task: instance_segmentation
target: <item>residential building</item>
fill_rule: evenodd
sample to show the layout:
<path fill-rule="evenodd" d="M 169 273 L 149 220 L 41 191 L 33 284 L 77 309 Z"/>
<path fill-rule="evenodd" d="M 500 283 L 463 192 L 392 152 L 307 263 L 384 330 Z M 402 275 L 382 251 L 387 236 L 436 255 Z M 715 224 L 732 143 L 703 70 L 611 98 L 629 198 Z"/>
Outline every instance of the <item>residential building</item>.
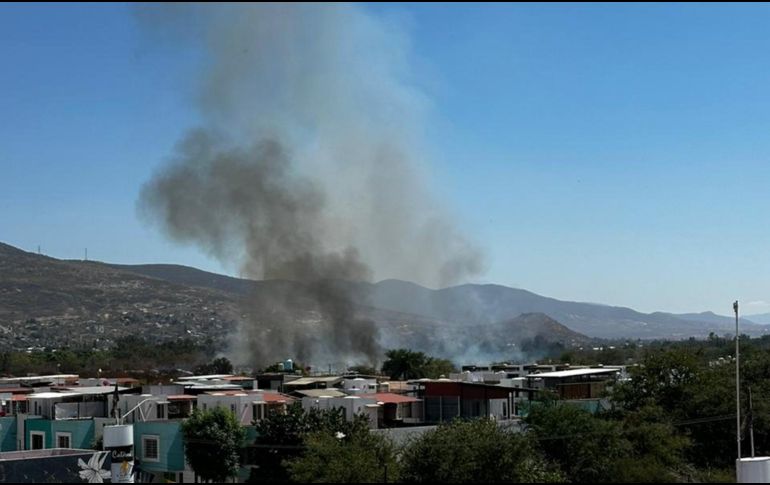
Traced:
<path fill-rule="evenodd" d="M 358 415 L 365 415 L 369 422 L 370 429 L 376 429 L 379 423 L 378 416 L 380 406 L 378 405 L 376 400 L 372 397 L 354 396 L 347 395 L 343 397 L 320 396 L 316 398 L 312 397 L 306 397 L 302 398 L 302 406 L 304 410 L 316 409 L 321 410 L 342 409 L 344 417 L 348 420 L 352 420 Z"/>
<path fill-rule="evenodd" d="M 360 395 L 360 397 L 367 399 L 373 399 L 376 403 L 378 407 L 377 412 L 377 428 L 395 427 L 421 424 L 423 421 L 423 400 L 409 396 L 391 393 L 374 393 Z"/>
<path fill-rule="evenodd" d="M 419 392 L 424 402 L 424 422 L 433 423 L 450 421 L 456 418 L 477 418 L 482 417 L 500 420 L 509 420 L 517 417 L 518 404 L 523 400 L 531 400 L 536 391 L 535 389 L 519 387 L 504 387 L 499 385 L 482 383 L 454 381 L 447 379 L 423 380 L 417 381 L 422 388 Z"/>
<path fill-rule="evenodd" d="M 569 400 L 584 399 L 596 399 L 601 398 L 607 385 L 615 381 L 621 372 L 620 367 L 603 367 L 601 368 L 587 368 L 573 369 L 550 372 L 533 373 L 527 376 L 528 386 L 534 388 L 548 390 L 554 393 L 561 399 Z"/>

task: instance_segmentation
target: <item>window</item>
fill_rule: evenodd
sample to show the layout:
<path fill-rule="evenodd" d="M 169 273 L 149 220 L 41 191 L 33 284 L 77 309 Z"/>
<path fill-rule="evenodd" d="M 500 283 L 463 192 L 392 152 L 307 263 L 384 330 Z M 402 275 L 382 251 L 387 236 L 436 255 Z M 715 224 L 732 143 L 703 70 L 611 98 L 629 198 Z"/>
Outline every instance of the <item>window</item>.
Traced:
<path fill-rule="evenodd" d="M 44 445 L 45 433 L 41 432 L 32 431 L 30 434 L 31 440 L 31 449 L 34 450 L 44 449 Z"/>
<path fill-rule="evenodd" d="M 27 401 L 19 401 L 15 403 L 16 409 L 15 413 L 18 414 L 22 413 L 26 413 L 28 412 L 27 405 Z"/>
<path fill-rule="evenodd" d="M 67 432 L 57 432 L 55 436 L 56 438 L 56 448 L 71 448 L 71 433 Z"/>
<path fill-rule="evenodd" d="M 232 404 L 230 405 L 231 411 L 234 414 L 236 414 L 236 405 L 234 404 Z"/>
<path fill-rule="evenodd" d="M 407 403 L 402 407 L 401 408 L 401 417 L 404 418 L 412 418 L 412 403 Z"/>
<path fill-rule="evenodd" d="M 142 435 L 142 459 L 146 461 L 152 461 L 156 462 L 159 461 L 159 437 L 155 435 Z"/>
<path fill-rule="evenodd" d="M 253 408 L 252 415 L 253 421 L 259 421 L 263 419 L 264 419 L 264 406 L 261 404 L 253 404 Z"/>
<path fill-rule="evenodd" d="M 157 419 L 165 419 L 165 409 L 164 404 L 157 404 L 156 415 L 157 415 Z"/>

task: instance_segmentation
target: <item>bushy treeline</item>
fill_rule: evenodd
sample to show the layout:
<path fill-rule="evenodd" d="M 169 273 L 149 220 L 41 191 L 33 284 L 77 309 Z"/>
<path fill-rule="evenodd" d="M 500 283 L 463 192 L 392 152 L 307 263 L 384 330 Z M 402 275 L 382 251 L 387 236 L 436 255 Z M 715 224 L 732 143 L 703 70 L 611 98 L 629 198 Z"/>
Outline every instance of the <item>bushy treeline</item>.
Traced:
<path fill-rule="evenodd" d="M 253 467 L 250 482 L 422 482 L 426 483 L 527 482 L 660 482 L 705 480 L 710 476 L 687 463 L 686 454 L 691 441 L 680 435 L 672 424 L 649 408 L 628 414 L 623 420 L 608 416 L 594 416 L 584 410 L 558 402 L 551 402 L 534 409 L 522 427 L 504 425 L 485 419 L 446 423 L 397 445 L 385 434 L 370 432 L 364 418 L 347 421 L 339 411 L 314 411 L 304 414 L 299 406 L 291 408 L 288 414 L 272 416 L 258 424 L 258 439 L 249 449 L 249 462 Z"/>
<path fill-rule="evenodd" d="M 291 436 L 291 453 L 270 451 L 269 468 L 254 469 L 253 480 L 316 481 L 384 481 L 386 474 L 389 481 L 474 482 L 488 481 L 651 482 L 734 481 L 735 439 L 735 407 L 734 340 L 713 335 L 709 340 L 660 343 L 633 350 L 635 357 L 628 371 L 631 378 L 608 389 L 606 409 L 594 415 L 565 402 L 543 396 L 518 427 L 505 427 L 487 420 L 447 423 L 397 447 L 381 434 L 364 432 L 365 428 L 343 431 L 345 439 L 335 438 L 334 425 L 308 428 L 294 427 L 305 431 L 287 433 L 279 426 L 257 440 L 263 450 L 269 450 L 274 436 Z M 770 339 L 741 339 L 743 456 L 750 456 L 749 427 L 753 428 L 755 455 L 770 455 Z M 303 422 L 297 409 L 288 421 Z M 272 417 L 259 426 L 274 426 Z M 749 409 L 749 389 L 753 403 Z"/>
<path fill-rule="evenodd" d="M 101 369 L 101 375 L 123 375 L 132 371 L 147 372 L 153 370 L 167 371 L 179 368 L 190 370 L 209 364 L 211 357 L 219 351 L 211 340 L 199 341 L 188 339 L 157 343 L 140 337 L 130 336 L 118 340 L 109 349 L 85 348 L 64 348 L 21 351 L 0 351 L 0 375 L 24 376 L 30 374 L 76 373 L 85 376 L 98 376 Z"/>

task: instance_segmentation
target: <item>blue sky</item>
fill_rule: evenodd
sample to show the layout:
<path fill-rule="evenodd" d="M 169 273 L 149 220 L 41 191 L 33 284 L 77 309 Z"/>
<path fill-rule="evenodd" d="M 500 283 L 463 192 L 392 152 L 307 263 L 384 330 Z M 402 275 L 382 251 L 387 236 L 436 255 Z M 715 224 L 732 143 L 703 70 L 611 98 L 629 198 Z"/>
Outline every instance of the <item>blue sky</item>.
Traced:
<path fill-rule="evenodd" d="M 407 24 L 420 76 L 432 100 L 431 145 L 435 152 L 435 188 L 474 239 L 485 249 L 489 270 L 479 281 L 515 286 L 558 298 L 628 306 L 644 311 L 713 311 L 727 315 L 735 298 L 743 300 L 745 313 L 770 312 L 770 250 L 770 77 L 770 7 L 766 5 L 387 5 L 368 6 L 374 13 Z M 124 263 L 175 262 L 222 272 L 220 265 L 192 248 L 176 246 L 137 218 L 136 201 L 139 189 L 196 119 L 184 81 L 187 59 L 143 45 L 129 7 L 122 5 L 0 6 L 0 187 L 0 241 L 63 258 L 80 258 L 87 246 L 90 258 Z"/>

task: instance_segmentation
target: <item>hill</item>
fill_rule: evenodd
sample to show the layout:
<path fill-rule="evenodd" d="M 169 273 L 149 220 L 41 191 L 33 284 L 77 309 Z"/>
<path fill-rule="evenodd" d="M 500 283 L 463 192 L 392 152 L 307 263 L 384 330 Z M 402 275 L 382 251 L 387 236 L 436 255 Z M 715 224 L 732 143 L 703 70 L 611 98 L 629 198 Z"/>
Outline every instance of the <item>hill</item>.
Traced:
<path fill-rule="evenodd" d="M 0 347 L 19 349 L 70 346 L 110 346 L 116 339 L 124 336 L 141 334 L 154 340 L 168 340 L 180 338 L 207 338 L 228 333 L 234 327 L 238 313 L 235 298 L 231 294 L 202 287 L 181 285 L 167 281 L 113 268 L 104 264 L 79 261 L 65 261 L 23 251 L 0 242 Z"/>
<path fill-rule="evenodd" d="M 0 245 L 0 342 L 4 348 L 23 349 L 73 347 L 108 347 L 121 337 L 141 335 L 153 341 L 166 341 L 186 338 L 215 340 L 224 347 L 235 334 L 239 322 L 271 313 L 274 302 L 281 302 L 292 311 L 286 314 L 287 325 L 304 325 L 315 317 L 306 297 L 304 285 L 288 281 L 254 281 L 229 277 L 178 265 L 122 265 L 58 259 L 23 251 L 5 244 Z M 447 357 L 478 356 L 508 358 L 518 352 L 522 344 L 559 345 L 588 340 L 544 315 L 527 315 L 494 324 L 466 324 L 372 305 L 379 297 L 379 291 L 388 285 L 350 284 L 370 296 L 357 302 L 356 311 L 360 317 L 375 321 L 383 348 L 408 347 Z M 313 338 L 324 338 L 313 334 L 313 326 L 306 329 Z"/>
<path fill-rule="evenodd" d="M 746 317 L 756 324 L 765 325 L 770 325 L 770 313 L 765 313 L 764 314 L 760 314 L 750 315 Z"/>
<path fill-rule="evenodd" d="M 304 325 L 316 317 L 302 284 L 288 281 L 256 281 L 229 277 L 179 265 L 122 265 L 94 262 L 60 260 L 26 252 L 0 242 L 0 346 L 17 349 L 69 346 L 108 346 L 122 336 L 141 335 L 158 342 L 182 338 L 211 339 L 224 346 L 242 321 L 260 320 L 260 316 L 274 313 L 276 301 L 291 311 L 284 313 L 288 325 Z M 452 358 L 509 357 L 532 353 L 535 347 L 584 345 L 593 338 L 682 338 L 707 336 L 709 332 L 728 333 L 733 328 L 730 318 L 711 314 L 674 315 L 663 313 L 644 314 L 627 308 L 556 300 L 524 290 L 495 285 L 465 285 L 433 290 L 406 281 L 388 280 L 377 283 L 347 283 L 360 298 L 354 303 L 357 315 L 375 322 L 383 348 L 406 347 Z M 766 332 L 767 326 L 745 325 L 754 334 Z M 307 328 L 313 339 L 325 337 L 313 333 L 313 325 Z"/>
<path fill-rule="evenodd" d="M 641 313 L 630 308 L 579 302 L 564 301 L 539 295 L 525 290 L 490 284 L 481 285 L 469 284 L 435 290 L 402 280 L 385 280 L 374 284 L 365 284 L 367 300 L 361 303 L 383 310 L 413 315 L 434 321 L 444 322 L 446 326 L 461 325 L 487 325 L 527 313 L 542 313 L 575 331 L 593 338 L 612 339 L 681 339 L 693 337 L 706 337 L 711 332 L 722 334 L 734 332 L 734 320 L 730 317 L 717 315 L 710 312 L 677 315 L 663 312 Z M 270 282 L 257 282 L 217 275 L 186 267 L 167 265 L 161 270 L 153 265 L 121 266 L 125 269 L 181 283 L 188 282 L 209 288 L 219 289 L 230 286 L 238 286 L 238 291 L 247 292 L 260 285 L 268 285 Z M 760 325 L 742 318 L 742 331 L 751 335 L 764 335 L 770 331 L 769 325 Z"/>

